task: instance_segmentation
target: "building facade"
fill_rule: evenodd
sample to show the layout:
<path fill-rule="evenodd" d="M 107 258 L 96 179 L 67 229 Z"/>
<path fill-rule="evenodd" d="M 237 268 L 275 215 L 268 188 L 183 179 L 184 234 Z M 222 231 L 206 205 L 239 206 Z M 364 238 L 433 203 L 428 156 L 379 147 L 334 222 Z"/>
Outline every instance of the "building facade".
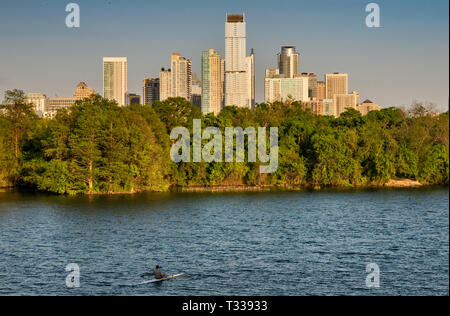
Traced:
<path fill-rule="evenodd" d="M 335 110 L 336 111 L 335 116 L 338 117 L 348 109 L 351 108 L 357 110 L 357 106 L 358 106 L 360 101 L 360 97 L 359 93 L 355 92 L 353 92 L 349 94 L 335 94 L 333 98 L 333 102 Z"/>
<path fill-rule="evenodd" d="M 166 70 L 162 68 L 159 74 L 160 90 L 160 100 L 163 101 L 171 97 L 172 95 L 172 76 L 171 69 Z"/>
<path fill-rule="evenodd" d="M 320 99 L 325 99 L 326 97 L 325 82 L 323 81 L 318 81 L 317 84 L 317 99 L 322 100 Z"/>
<path fill-rule="evenodd" d="M 221 57 L 219 53 L 213 49 L 202 52 L 201 64 L 202 70 L 201 109 L 203 114 L 214 113 L 215 115 L 219 114 L 222 108 L 223 91 L 222 90 L 222 77 L 221 70 L 222 66 Z"/>
<path fill-rule="evenodd" d="M 184 98 L 189 101 L 191 101 L 192 85 L 192 63 L 191 59 L 183 57 L 178 53 L 173 53 L 171 56 L 171 64 L 172 84 L 172 88 L 171 97 L 180 97 Z"/>
<path fill-rule="evenodd" d="M 136 94 L 130 93 L 126 93 L 126 104 L 127 106 L 135 104 L 141 104 L 141 96 Z"/>
<path fill-rule="evenodd" d="M 160 79 L 158 78 L 148 78 L 143 80 L 143 94 L 142 96 L 143 100 L 143 104 L 150 104 L 160 100 Z"/>
<path fill-rule="evenodd" d="M 26 102 L 33 105 L 33 108 L 37 115 L 41 116 L 45 115 L 44 114 L 47 110 L 48 105 L 47 104 L 47 99 L 46 95 L 38 93 L 31 93 L 26 95 Z"/>
<path fill-rule="evenodd" d="M 251 61 L 246 58 L 246 27 L 245 16 L 242 14 L 232 14 L 226 16 L 225 33 L 225 106 L 234 106 L 250 108 L 252 107 L 252 98 L 250 97 L 255 92 L 249 91 L 252 85 L 249 81 L 249 77 L 251 77 L 248 72 L 251 67 Z"/>
<path fill-rule="evenodd" d="M 286 78 L 285 76 L 279 75 L 278 76 L 266 77 L 265 80 L 265 102 L 270 103 L 278 101 L 280 102 L 291 101 L 309 101 L 308 92 L 308 79 L 303 77 Z"/>
<path fill-rule="evenodd" d="M 378 111 L 382 110 L 382 107 L 377 104 L 376 104 L 369 100 L 365 100 L 364 102 L 357 107 L 357 110 L 364 116 L 368 114 L 369 112 L 374 111 Z"/>
<path fill-rule="evenodd" d="M 348 86 L 348 74 L 332 73 L 334 74 L 325 74 L 326 95 L 325 96 L 326 99 L 333 99 L 333 97 L 337 94 L 348 94 L 349 91 Z"/>
<path fill-rule="evenodd" d="M 104 98 L 116 101 L 120 107 L 126 105 L 125 95 L 127 91 L 127 57 L 103 57 L 103 94 Z"/>
<path fill-rule="evenodd" d="M 295 74 L 294 77 L 303 77 L 308 79 L 308 96 L 311 100 L 314 99 L 319 99 L 317 95 L 318 95 L 317 90 L 318 89 L 317 86 L 318 82 L 317 79 L 317 75 L 313 73 L 303 73 L 299 74 Z"/>
<path fill-rule="evenodd" d="M 278 53 L 278 64 L 279 74 L 284 75 L 288 78 L 292 78 L 299 73 L 300 69 L 300 56 L 297 52 L 295 46 L 282 46 L 281 53 Z"/>

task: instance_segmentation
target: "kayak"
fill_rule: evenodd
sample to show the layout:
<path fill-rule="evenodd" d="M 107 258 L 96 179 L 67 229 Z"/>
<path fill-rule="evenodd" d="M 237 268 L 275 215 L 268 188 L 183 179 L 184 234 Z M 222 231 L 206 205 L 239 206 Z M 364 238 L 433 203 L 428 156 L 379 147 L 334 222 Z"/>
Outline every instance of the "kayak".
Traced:
<path fill-rule="evenodd" d="M 182 274 L 170 275 L 169 275 L 163 278 L 159 279 L 154 279 L 147 281 L 145 281 L 134 285 L 142 285 L 151 283 L 160 282 L 168 280 L 179 277 L 184 275 L 184 273 L 180 273 Z"/>

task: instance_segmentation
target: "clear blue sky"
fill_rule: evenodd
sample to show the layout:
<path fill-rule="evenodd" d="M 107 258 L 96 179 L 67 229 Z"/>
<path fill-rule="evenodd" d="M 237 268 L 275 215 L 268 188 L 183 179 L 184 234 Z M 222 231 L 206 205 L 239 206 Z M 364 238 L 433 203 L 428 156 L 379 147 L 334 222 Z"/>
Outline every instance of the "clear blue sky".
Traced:
<path fill-rule="evenodd" d="M 215 1 L 197 0 L 186 1 L 126 0 L 57 0 L 49 1 L 29 0 L 1 1 L 0 10 L 0 99 L 7 89 L 19 88 L 29 92 L 44 92 L 48 97 L 72 95 L 77 82 L 84 81 L 98 92 L 102 93 L 102 56 L 128 56 L 129 92 L 142 94 L 142 78 L 157 77 L 160 67 L 168 67 L 171 52 L 180 52 L 183 56 L 192 58 L 194 71 L 200 75 L 200 51 L 214 48 L 224 53 L 224 22 L 226 13 L 245 13 L 247 17 L 247 49 L 254 48 L 256 56 L 256 101 L 262 101 L 264 94 L 263 77 L 265 68 L 276 66 L 276 54 L 282 45 L 295 45 L 301 55 L 301 72 L 316 72 L 322 79 L 325 72 L 348 72 L 350 89 L 360 92 L 362 100 L 368 98 L 382 106 L 407 105 L 414 99 L 433 102 L 442 108 L 447 108 L 449 91 L 449 5 L 447 0 L 389 0 L 373 1 L 381 6 L 381 28 L 375 29 L 365 27 L 365 5 L 372 1 L 348 0 L 239 0 Z M 81 10 L 81 29 L 70 29 L 65 26 L 65 6 L 70 2 L 79 3 Z"/>

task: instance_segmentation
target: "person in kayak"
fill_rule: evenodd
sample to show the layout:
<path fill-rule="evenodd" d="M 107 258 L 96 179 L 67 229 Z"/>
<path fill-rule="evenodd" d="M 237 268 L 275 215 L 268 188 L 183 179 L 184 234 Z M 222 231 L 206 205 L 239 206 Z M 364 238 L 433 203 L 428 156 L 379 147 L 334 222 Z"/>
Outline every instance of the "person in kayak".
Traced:
<path fill-rule="evenodd" d="M 154 275 L 156 279 L 162 279 L 167 276 L 161 272 L 160 267 L 159 265 L 156 265 L 156 267 L 153 273 L 151 274 Z"/>

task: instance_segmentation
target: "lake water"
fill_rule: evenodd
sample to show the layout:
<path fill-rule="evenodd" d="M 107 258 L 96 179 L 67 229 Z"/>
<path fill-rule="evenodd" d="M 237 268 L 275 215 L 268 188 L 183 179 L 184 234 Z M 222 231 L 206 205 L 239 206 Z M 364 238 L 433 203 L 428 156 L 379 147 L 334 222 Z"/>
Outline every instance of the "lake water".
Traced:
<path fill-rule="evenodd" d="M 0 295 L 271 295 L 449 295 L 449 192 L 447 187 L 428 189 L 294 192 L 203 194 L 181 193 L 78 197 L 56 196 L 10 192 L 0 193 Z M 152 278 L 143 275 L 157 264 L 161 265 L 165 273 L 186 273 L 186 277 L 157 284 L 129 286 Z M 73 289 L 66 288 L 66 265 L 76 263 L 80 268 L 80 287 Z M 374 262 L 380 267 L 380 288 L 366 288 L 366 266 Z"/>

